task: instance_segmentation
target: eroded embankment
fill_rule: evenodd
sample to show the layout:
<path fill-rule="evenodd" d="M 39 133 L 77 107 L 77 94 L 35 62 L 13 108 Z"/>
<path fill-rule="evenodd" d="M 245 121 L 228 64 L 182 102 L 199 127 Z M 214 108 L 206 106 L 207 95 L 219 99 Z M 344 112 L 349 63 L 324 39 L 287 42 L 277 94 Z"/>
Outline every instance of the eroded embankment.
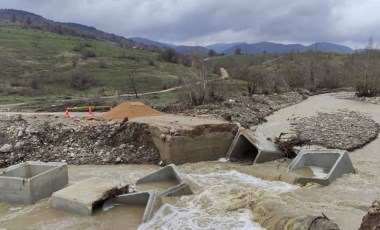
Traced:
<path fill-rule="evenodd" d="M 12 147 L 5 149 L 0 155 L 0 167 L 4 167 L 10 165 L 29 160 L 54 161 L 64 161 L 70 164 L 107 164 L 130 163 L 157 163 L 159 160 L 159 153 L 153 142 L 148 125 L 129 122 L 118 122 L 98 121 L 85 118 L 72 118 L 68 119 L 61 117 L 48 115 L 30 116 L 12 115 L 14 116 L 0 116 L 1 123 L 0 140 L 0 145 L 8 144 Z"/>

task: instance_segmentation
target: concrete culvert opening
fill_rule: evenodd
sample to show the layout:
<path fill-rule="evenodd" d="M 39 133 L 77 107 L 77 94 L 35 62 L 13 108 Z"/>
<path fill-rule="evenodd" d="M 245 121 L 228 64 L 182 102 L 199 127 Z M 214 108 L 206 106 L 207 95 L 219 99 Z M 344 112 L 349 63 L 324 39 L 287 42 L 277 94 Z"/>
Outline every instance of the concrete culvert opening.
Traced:
<path fill-rule="evenodd" d="M 236 162 L 244 162 L 253 163 L 258 154 L 259 151 L 256 146 L 251 143 L 247 138 L 242 135 L 240 135 L 234 146 L 233 150 L 231 152 L 229 157 L 231 161 Z"/>
<path fill-rule="evenodd" d="M 34 165 L 26 164 L 12 170 L 4 172 L 2 176 L 10 177 L 27 178 L 31 178 L 47 171 L 52 169 L 56 167 L 57 166 L 39 165 Z"/>

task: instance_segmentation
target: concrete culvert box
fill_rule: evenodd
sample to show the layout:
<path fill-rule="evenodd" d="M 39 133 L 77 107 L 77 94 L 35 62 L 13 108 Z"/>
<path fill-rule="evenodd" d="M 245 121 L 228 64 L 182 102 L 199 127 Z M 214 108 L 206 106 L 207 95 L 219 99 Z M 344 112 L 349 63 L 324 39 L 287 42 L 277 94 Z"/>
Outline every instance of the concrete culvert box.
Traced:
<path fill-rule="evenodd" d="M 268 140 L 261 134 L 255 134 L 251 131 L 243 128 L 241 128 L 235 137 L 228 151 L 227 156 L 231 161 L 236 161 L 257 163 L 261 163 L 274 160 L 285 157 L 284 153 L 278 149 L 277 145 Z"/>
<path fill-rule="evenodd" d="M 192 194 L 189 184 L 184 180 L 173 163 L 160 169 L 155 172 L 144 177 L 136 181 L 135 183 L 137 190 L 141 191 L 152 190 L 157 190 L 160 196 L 176 196 L 187 195 Z"/>
<path fill-rule="evenodd" d="M 8 168 L 0 174 L 0 201 L 15 203 L 21 203 L 32 204 L 43 198 L 49 197 L 54 192 L 64 187 L 68 182 L 68 172 L 66 163 L 52 162 L 45 163 L 43 162 L 36 162 L 30 161 L 8 167 Z"/>
<path fill-rule="evenodd" d="M 58 191 L 52 194 L 51 203 L 52 207 L 66 211 L 89 216 L 93 214 L 93 211 L 99 207 L 111 196 L 110 191 L 115 190 L 123 191 L 123 193 L 127 193 L 128 185 L 125 183 L 127 182 L 110 179 L 92 177 L 85 180 L 77 182 L 72 185 Z"/>
<path fill-rule="evenodd" d="M 311 182 L 315 182 L 324 185 L 328 185 L 335 179 L 339 177 L 344 174 L 351 173 L 355 173 L 352 163 L 350 159 L 347 151 L 335 150 L 302 150 L 292 162 L 289 166 L 289 170 L 304 176 L 297 180 L 299 183 L 304 184 Z"/>
<path fill-rule="evenodd" d="M 139 192 L 128 194 L 118 196 L 114 198 L 112 198 L 106 201 L 103 205 L 103 210 L 108 210 L 115 206 L 121 206 L 121 205 L 125 206 L 142 207 L 144 210 L 143 214 L 141 217 L 141 223 L 143 223 L 147 222 L 153 217 L 155 212 L 158 210 L 161 205 L 161 199 L 158 195 L 157 191 L 150 191 Z"/>

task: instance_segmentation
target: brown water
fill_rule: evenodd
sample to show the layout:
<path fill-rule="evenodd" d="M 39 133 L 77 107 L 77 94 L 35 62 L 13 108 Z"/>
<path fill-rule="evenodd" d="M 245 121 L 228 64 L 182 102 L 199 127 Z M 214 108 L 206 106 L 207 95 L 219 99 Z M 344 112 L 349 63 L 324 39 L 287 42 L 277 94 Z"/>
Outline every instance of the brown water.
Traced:
<path fill-rule="evenodd" d="M 165 181 L 153 182 L 146 183 L 142 183 L 137 185 L 137 190 L 140 191 L 147 190 L 151 190 L 164 191 L 179 184 L 177 180 L 169 180 Z"/>
<path fill-rule="evenodd" d="M 339 225 L 341 229 L 358 229 L 367 207 L 376 199 L 380 198 L 380 140 L 378 138 L 364 147 L 349 154 L 354 166 L 358 173 L 345 175 L 326 187 L 314 186 L 299 187 L 282 182 L 269 182 L 247 174 L 250 174 L 273 180 L 285 180 L 287 162 L 270 162 L 258 165 L 242 165 L 234 163 L 210 162 L 191 163 L 178 166 L 179 170 L 189 182 L 195 195 L 169 198 L 164 199 L 165 203 L 159 210 L 150 222 L 140 226 L 139 229 L 262 229 L 253 220 L 264 223 L 266 217 L 275 215 L 282 216 L 291 213 L 299 215 L 321 215 L 321 211 Z M 20 205 L 0 203 L 0 228 L 15 229 L 118 229 L 123 228 L 129 224 L 134 225 L 139 218 L 140 214 L 126 218 L 125 211 L 120 211 L 116 209 L 89 217 L 84 217 L 54 209 L 50 207 L 50 197 L 32 205 Z M 257 128 L 269 137 L 273 137 L 281 132 L 289 132 L 289 124 L 293 118 L 316 115 L 318 111 L 326 111 L 331 112 L 340 109 L 348 109 L 362 112 L 372 117 L 375 121 L 380 122 L 380 105 L 367 104 L 349 99 L 350 95 L 342 94 L 314 96 L 299 104 L 280 110 L 267 118 L 268 122 Z M 70 182 L 82 180 L 93 176 L 123 180 L 131 184 L 140 178 L 158 169 L 158 166 L 142 165 L 131 165 L 97 166 L 69 166 L 69 178 Z M 274 210 L 271 201 L 261 207 L 263 212 L 252 211 L 250 205 L 265 200 L 279 202 Z M 264 210 L 271 210 L 267 214 Z M 132 221 L 126 224 L 127 219 Z"/>
<path fill-rule="evenodd" d="M 375 199 L 379 199 L 380 195 L 380 140 L 378 136 L 374 141 L 362 148 L 349 153 L 350 158 L 358 174 L 348 174 L 334 181 L 329 186 L 317 188 L 304 187 L 281 195 L 281 199 L 289 207 L 289 211 L 298 211 L 306 213 L 321 214 L 321 211 L 338 224 L 341 229 L 358 229 L 360 225 L 362 218 L 366 213 L 367 208 Z M 352 100 L 353 94 L 345 93 L 339 93 L 314 96 L 296 105 L 280 110 L 267 118 L 268 122 L 257 129 L 269 137 L 273 138 L 281 133 L 290 131 L 290 124 L 294 118 L 301 117 L 306 117 L 315 115 L 319 112 L 332 112 L 342 109 L 357 111 L 369 116 L 380 124 L 380 105 L 370 104 Z"/>
<path fill-rule="evenodd" d="M 321 179 L 326 177 L 330 171 L 330 169 L 328 168 L 324 168 L 308 166 L 308 167 L 299 168 L 299 169 L 292 171 L 293 172 L 298 174 L 304 177 L 309 178 L 317 178 Z"/>

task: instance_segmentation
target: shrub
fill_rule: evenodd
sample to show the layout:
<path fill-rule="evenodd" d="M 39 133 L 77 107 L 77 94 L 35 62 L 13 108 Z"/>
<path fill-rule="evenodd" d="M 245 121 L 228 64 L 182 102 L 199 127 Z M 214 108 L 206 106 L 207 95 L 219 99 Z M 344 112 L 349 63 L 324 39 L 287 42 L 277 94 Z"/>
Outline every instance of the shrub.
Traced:
<path fill-rule="evenodd" d="M 84 69 L 80 68 L 74 68 L 70 73 L 70 79 L 71 77 L 70 85 L 73 89 L 82 90 L 97 86 L 98 84 L 97 80 Z"/>
<path fill-rule="evenodd" d="M 40 87 L 38 80 L 35 78 L 33 78 L 30 83 L 30 87 L 33 89 L 39 89 Z"/>
<path fill-rule="evenodd" d="M 94 51 L 89 49 L 83 48 L 80 52 L 83 60 L 86 60 L 88 58 L 92 58 L 97 56 L 95 52 Z"/>

